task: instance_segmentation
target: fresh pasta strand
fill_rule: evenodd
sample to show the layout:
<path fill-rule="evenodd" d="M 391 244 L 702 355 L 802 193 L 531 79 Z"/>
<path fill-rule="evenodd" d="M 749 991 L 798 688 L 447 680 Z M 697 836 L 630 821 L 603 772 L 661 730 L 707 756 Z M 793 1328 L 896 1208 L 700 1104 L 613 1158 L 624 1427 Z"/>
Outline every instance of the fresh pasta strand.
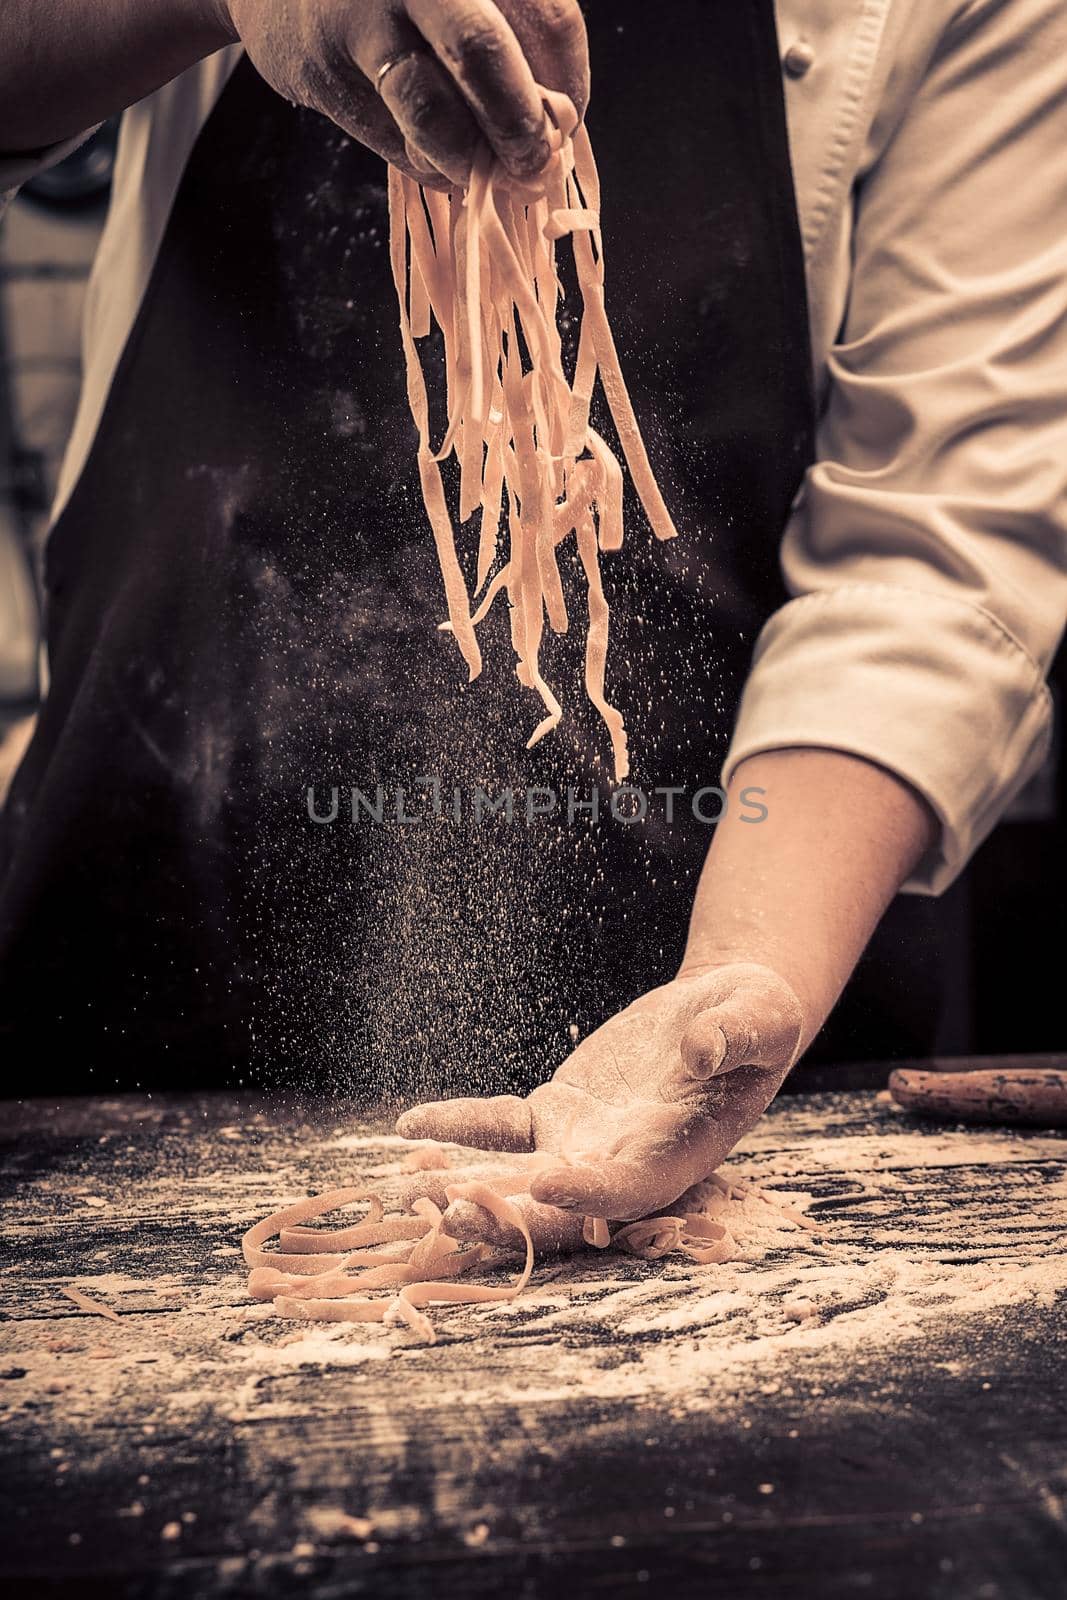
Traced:
<path fill-rule="evenodd" d="M 60 1292 L 82 1310 L 94 1315 L 98 1315 L 117 1323 L 121 1322 L 121 1316 L 111 1307 L 85 1294 L 72 1286 L 60 1286 Z"/>
<path fill-rule="evenodd" d="M 600 575 L 599 554 L 622 547 L 622 470 L 613 453 L 588 423 L 593 392 L 599 375 L 635 488 L 657 539 L 673 538 L 676 531 L 652 471 L 620 366 L 605 307 L 599 179 L 587 134 L 567 97 L 543 89 L 551 152 L 547 167 L 530 183 L 519 185 L 486 150 L 477 157 L 467 191 L 427 192 L 391 168 L 389 175 L 390 256 L 397 295 L 410 405 L 419 435 L 418 459 L 423 496 L 443 576 L 448 622 L 473 680 L 483 665 L 475 630 L 502 589 L 508 594 L 517 678 L 541 698 L 545 714 L 529 736 L 528 749 L 559 725 L 564 709 L 540 667 L 544 622 L 555 632 L 567 631 L 568 620 L 558 559 L 560 546 L 574 534 L 588 589 L 586 691 L 609 731 L 615 782 L 622 783 L 630 770 L 623 715 L 605 697 L 609 612 Z M 475 594 L 489 581 L 503 532 L 508 548 L 480 603 L 472 612 L 439 467 L 452 454 L 460 466 L 460 523 L 480 510 Z M 574 373 L 565 372 L 557 314 L 562 294 L 556 263 L 556 243 L 570 236 L 583 306 Z M 435 450 L 429 436 L 428 397 L 416 341 L 430 332 L 431 320 L 443 331 L 448 417 L 442 444 Z"/>
<path fill-rule="evenodd" d="M 610 1243 L 610 1233 L 606 1218 L 591 1216 L 586 1216 L 583 1221 L 583 1241 L 588 1245 L 594 1248 L 601 1249 L 607 1248 Z"/>
<path fill-rule="evenodd" d="M 508 1261 L 508 1253 L 482 1244 L 462 1245 L 448 1234 L 443 1210 L 426 1196 L 415 1200 L 410 1213 L 387 1216 L 380 1199 L 354 1187 L 319 1194 L 277 1211 L 247 1231 L 241 1244 L 249 1272 L 248 1291 L 253 1299 L 272 1302 L 276 1315 L 292 1320 L 395 1324 L 403 1323 L 425 1342 L 434 1343 L 437 1335 L 426 1309 L 439 1305 L 468 1305 L 513 1301 L 523 1293 L 534 1270 L 534 1244 L 522 1213 L 511 1197 L 530 1176 L 522 1172 L 494 1174 L 494 1181 L 456 1181 L 443 1191 L 449 1204 L 460 1199 L 481 1207 L 522 1241 L 525 1260 L 511 1283 L 473 1283 L 465 1280 L 475 1269 L 499 1267 Z M 617 1248 L 651 1262 L 676 1253 L 699 1265 L 722 1264 L 738 1254 L 735 1242 L 724 1224 L 699 1213 L 681 1212 L 617 1225 L 614 1232 L 605 1217 L 586 1217 L 582 1237 L 593 1249 Z M 308 1228 L 310 1220 L 356 1203 L 368 1204 L 365 1220 L 343 1229 Z M 811 1226 L 801 1214 L 779 1208 L 800 1226 Z M 729 1195 L 736 1186 L 716 1176 L 716 1185 Z M 263 1247 L 276 1237 L 281 1248 L 273 1252 Z M 386 1253 L 373 1248 L 384 1241 L 394 1246 Z M 774 1204 L 758 1190 L 744 1189 Z M 340 1254 L 337 1245 L 354 1247 Z"/>

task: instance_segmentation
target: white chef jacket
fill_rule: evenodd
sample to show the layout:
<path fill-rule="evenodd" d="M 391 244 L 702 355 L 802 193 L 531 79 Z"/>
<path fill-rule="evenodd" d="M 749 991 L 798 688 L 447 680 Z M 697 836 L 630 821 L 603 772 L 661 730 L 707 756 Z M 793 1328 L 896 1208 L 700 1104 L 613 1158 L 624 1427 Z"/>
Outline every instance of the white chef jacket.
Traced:
<path fill-rule="evenodd" d="M 724 782 L 746 756 L 777 747 L 816 746 L 867 757 L 903 778 L 926 798 L 940 822 L 936 843 L 904 887 L 937 894 L 951 881 L 1049 749 L 1053 713 L 1045 676 L 1063 628 L 1067 603 L 1067 12 L 1060 0 L 777 0 L 792 160 L 805 256 L 819 413 L 816 453 L 785 530 L 780 557 L 792 599 L 770 618 L 759 638 L 724 769 Z M 58 488 L 57 515 L 82 471 L 124 343 L 137 312 L 188 155 L 241 52 L 236 46 L 210 58 L 128 111 L 122 127 L 111 209 L 87 295 L 82 398 Z M 0 160 L 0 188 L 22 180 L 34 163 Z"/>

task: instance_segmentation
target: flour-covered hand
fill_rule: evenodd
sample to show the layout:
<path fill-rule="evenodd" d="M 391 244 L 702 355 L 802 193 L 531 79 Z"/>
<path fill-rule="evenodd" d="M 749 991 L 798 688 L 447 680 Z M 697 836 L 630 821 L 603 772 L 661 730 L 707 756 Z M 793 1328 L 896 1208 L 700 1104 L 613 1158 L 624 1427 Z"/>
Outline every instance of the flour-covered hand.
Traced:
<path fill-rule="evenodd" d="M 797 1056 L 803 1029 L 802 1007 L 789 984 L 761 964 L 737 963 L 686 973 L 641 997 L 584 1039 L 551 1078 L 527 1097 L 462 1098 L 425 1104 L 402 1114 L 396 1126 L 405 1137 L 450 1141 L 487 1150 L 540 1153 L 542 1159 L 531 1175 L 528 1196 L 512 1196 L 537 1224 L 537 1234 L 556 1232 L 564 1243 L 574 1232 L 560 1227 L 559 1211 L 626 1221 L 662 1210 L 716 1169 L 771 1102 Z"/>

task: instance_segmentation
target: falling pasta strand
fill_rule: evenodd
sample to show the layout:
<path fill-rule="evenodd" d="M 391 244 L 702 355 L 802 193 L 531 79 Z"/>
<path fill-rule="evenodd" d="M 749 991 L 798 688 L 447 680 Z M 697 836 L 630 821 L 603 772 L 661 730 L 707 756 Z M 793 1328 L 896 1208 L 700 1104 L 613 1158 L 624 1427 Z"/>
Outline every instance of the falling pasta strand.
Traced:
<path fill-rule="evenodd" d="M 623 545 L 623 477 L 618 460 L 588 420 L 598 374 L 635 488 L 657 539 L 677 533 L 653 474 L 625 384 L 605 308 L 599 181 L 589 139 L 567 97 L 543 89 L 552 154 L 546 167 L 530 184 L 516 184 L 486 150 L 476 159 L 468 189 L 444 197 L 389 169 L 390 257 L 398 301 L 410 407 L 416 425 L 421 489 L 444 581 L 447 622 L 473 680 L 483 664 L 475 630 L 500 592 L 507 592 L 518 681 L 538 694 L 546 712 L 528 739 L 528 749 L 559 725 L 564 709 L 540 668 L 544 623 L 559 634 L 569 623 L 557 552 L 573 532 L 588 587 L 585 689 L 610 734 L 615 780 L 622 783 L 630 771 L 624 717 L 605 695 L 609 615 L 598 556 Z M 573 376 L 565 372 L 557 313 L 563 295 L 556 264 L 556 242 L 570 236 L 583 309 Z M 428 395 L 416 341 L 429 333 L 435 320 L 444 337 L 448 417 L 442 442 L 435 449 L 430 434 Z M 440 468 L 453 455 L 460 468 L 459 521 L 480 513 L 475 597 L 467 591 Z M 507 550 L 499 554 L 500 532 L 506 532 Z"/>

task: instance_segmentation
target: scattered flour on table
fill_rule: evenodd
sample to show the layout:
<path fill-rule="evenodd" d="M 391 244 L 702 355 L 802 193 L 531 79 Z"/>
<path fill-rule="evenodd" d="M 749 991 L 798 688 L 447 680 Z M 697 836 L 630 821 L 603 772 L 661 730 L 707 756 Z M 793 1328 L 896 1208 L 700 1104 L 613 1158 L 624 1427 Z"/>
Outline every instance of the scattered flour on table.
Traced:
<path fill-rule="evenodd" d="M 485 1425 L 505 1476 L 509 1461 L 550 1460 L 562 1437 L 620 1417 L 640 1435 L 658 1433 L 661 1420 L 695 1417 L 698 1436 L 758 1426 L 772 1414 L 814 1435 L 833 1412 L 859 1404 L 877 1409 L 922 1405 L 923 1375 L 937 1367 L 1003 1410 L 1013 1399 L 997 1382 L 1026 1338 L 1049 1339 L 1055 1303 L 1067 1294 L 1067 1143 L 1052 1136 L 1001 1131 L 931 1131 L 880 1111 L 835 1133 L 831 1098 L 766 1118 L 731 1159 L 725 1174 L 766 1192 L 774 1203 L 705 1188 L 703 1205 L 735 1238 L 738 1253 L 722 1266 L 698 1266 L 678 1257 L 648 1263 L 612 1250 L 541 1263 L 519 1301 L 434 1310 L 438 1345 L 420 1346 L 402 1329 L 279 1321 L 268 1304 L 249 1304 L 238 1246 L 243 1229 L 283 1202 L 336 1184 L 391 1183 L 409 1147 L 398 1139 L 348 1130 L 274 1132 L 269 1149 L 253 1153 L 232 1137 L 197 1147 L 195 1162 L 153 1165 L 130 1186 L 111 1231 L 100 1208 L 71 1201 L 85 1179 L 60 1169 L 34 1188 L 31 1206 L 5 1228 L 10 1265 L 0 1276 L 0 1424 L 16 1425 L 59 1484 L 104 1467 L 114 1475 L 120 1531 L 147 1518 L 169 1550 L 183 1540 L 189 1503 L 156 1504 L 158 1459 L 232 1450 L 253 1482 L 276 1485 L 251 1508 L 241 1534 L 250 1546 L 269 1549 L 286 1503 L 300 1507 L 292 1555 L 300 1561 L 324 1545 L 357 1542 L 366 1553 L 449 1526 L 472 1549 L 489 1539 L 505 1508 L 483 1503 L 466 1455 L 453 1449 L 452 1419 L 474 1408 L 493 1412 Z M 405 1494 L 392 1476 L 359 1475 L 365 1445 L 401 1464 L 418 1456 L 428 1435 L 444 1442 L 430 1491 Z M 60 1285 L 75 1286 L 120 1313 L 117 1324 L 63 1302 Z M 251 1582 L 244 1556 L 219 1561 L 219 1581 Z M 783 1204 L 819 1222 L 816 1236 L 782 1213 Z M 64 1258 L 79 1275 L 58 1276 Z"/>
<path fill-rule="evenodd" d="M 720 1404 L 722 1379 L 784 1380 L 799 1357 L 837 1371 L 931 1329 L 945 1318 L 1018 1316 L 1053 1305 L 1067 1290 L 1067 1182 L 1033 1186 L 1022 1166 L 1038 1152 L 1010 1135 L 945 1134 L 905 1128 L 876 1139 L 808 1139 L 794 1149 L 758 1149 L 730 1163 L 726 1173 L 760 1189 L 731 1198 L 712 1185 L 701 1186 L 701 1210 L 727 1226 L 739 1247 L 733 1260 L 715 1267 L 694 1266 L 675 1257 L 645 1264 L 611 1253 L 540 1265 L 519 1301 L 437 1311 L 438 1345 L 421 1359 L 439 1369 L 430 1394 L 414 1384 L 405 1404 L 469 1404 L 468 1368 L 477 1371 L 480 1403 L 538 1402 L 573 1397 L 680 1399 L 690 1409 Z M 286 1371 L 305 1362 L 326 1367 L 364 1364 L 382 1344 L 333 1329 L 257 1350 L 252 1359 L 258 1372 Z M 976 1243 L 972 1226 L 974 1200 L 947 1169 L 960 1166 L 973 1176 L 976 1163 L 990 1163 L 982 1196 L 985 1237 Z M 396 1169 L 375 1159 L 394 1150 L 394 1142 L 346 1135 L 343 1146 L 383 1172 Z M 799 1182 L 832 1170 L 837 1192 L 816 1199 Z M 817 1236 L 796 1225 L 780 1206 L 818 1218 Z M 384 1335 L 390 1355 L 403 1351 L 407 1341 Z M 848 1141 L 852 1164 L 842 1173 L 841 1145 Z M 941 1183 L 937 1197 L 917 1186 Z M 989 1186 L 1000 1192 L 990 1208 Z"/>
<path fill-rule="evenodd" d="M 1067 1147 L 1055 1138 L 1002 1131 L 935 1133 L 893 1120 L 873 1125 L 870 1134 L 784 1136 L 766 1124 L 747 1139 L 723 1174 L 762 1190 L 731 1198 L 712 1185 L 702 1188 L 703 1209 L 727 1226 L 738 1246 L 735 1258 L 719 1266 L 697 1266 L 676 1257 L 647 1263 L 613 1251 L 539 1263 L 528 1290 L 516 1302 L 436 1309 L 437 1346 L 420 1348 L 403 1330 L 279 1322 L 269 1306 L 248 1304 L 238 1254 L 238 1236 L 249 1221 L 311 1187 L 400 1175 L 406 1143 L 391 1136 L 340 1132 L 269 1166 L 220 1174 L 213 1202 L 201 1182 L 144 1188 L 145 1215 L 186 1217 L 179 1259 L 171 1252 L 163 1275 L 153 1276 L 159 1253 L 151 1237 L 112 1255 L 123 1271 L 90 1270 L 72 1282 L 122 1313 L 119 1325 L 80 1314 L 8 1322 L 3 1360 L 26 1373 L 19 1394 L 58 1397 L 72 1422 L 104 1418 L 118 1397 L 141 1394 L 152 1418 L 182 1420 L 198 1410 L 230 1422 L 307 1409 L 311 1385 L 316 1403 L 333 1406 L 335 1385 L 354 1384 L 344 1403 L 420 1412 L 453 1404 L 521 1404 L 558 1399 L 602 1399 L 694 1410 L 721 1408 L 747 1387 L 787 1392 L 799 1369 L 827 1385 L 860 1364 L 881 1362 L 919 1336 L 935 1362 L 958 1319 L 974 1317 L 1011 1335 L 1067 1294 L 1067 1181 L 1057 1175 Z M 805 1213 L 820 1224 L 817 1236 L 792 1221 L 781 1206 Z M 58 1298 L 53 1284 L 38 1275 L 33 1293 Z M 8 1278 L 23 1306 L 27 1289 Z"/>

